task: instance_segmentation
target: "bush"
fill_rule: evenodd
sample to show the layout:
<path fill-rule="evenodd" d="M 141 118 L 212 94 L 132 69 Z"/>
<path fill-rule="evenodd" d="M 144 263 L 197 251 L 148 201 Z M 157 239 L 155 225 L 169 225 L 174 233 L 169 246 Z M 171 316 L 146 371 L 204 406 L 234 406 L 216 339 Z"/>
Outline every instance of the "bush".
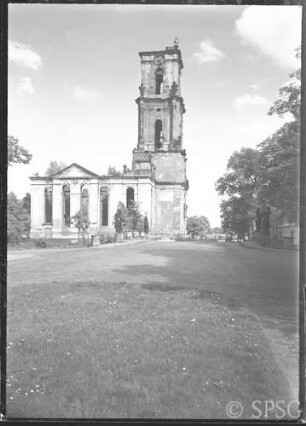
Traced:
<path fill-rule="evenodd" d="M 190 237 L 189 239 L 186 235 L 182 234 L 175 234 L 175 238 L 174 236 L 175 241 L 190 241 Z"/>
<path fill-rule="evenodd" d="M 47 247 L 47 242 L 46 240 L 42 238 L 39 238 L 34 240 L 36 248 L 37 247 L 43 247 L 41 248 Z"/>
<path fill-rule="evenodd" d="M 22 201 L 17 199 L 16 195 L 12 192 L 9 192 L 7 199 L 7 240 L 8 244 L 13 246 L 19 244 L 23 235 L 28 235 L 30 230 L 30 214 L 24 206 Z"/>
<path fill-rule="evenodd" d="M 113 233 L 107 232 L 109 233 L 103 233 L 99 235 L 100 243 L 101 244 L 105 244 L 112 243 L 116 241 L 116 235 Z"/>

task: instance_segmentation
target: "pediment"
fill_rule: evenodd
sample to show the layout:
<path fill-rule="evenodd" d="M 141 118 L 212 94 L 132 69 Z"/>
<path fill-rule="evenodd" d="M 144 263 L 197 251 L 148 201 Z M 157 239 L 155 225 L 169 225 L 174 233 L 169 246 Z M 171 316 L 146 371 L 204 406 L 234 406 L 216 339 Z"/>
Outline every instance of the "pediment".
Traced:
<path fill-rule="evenodd" d="M 94 173 L 75 163 L 74 163 L 69 166 L 61 170 L 52 176 L 52 178 L 60 179 L 73 178 L 89 178 L 98 177 L 98 175 Z"/>

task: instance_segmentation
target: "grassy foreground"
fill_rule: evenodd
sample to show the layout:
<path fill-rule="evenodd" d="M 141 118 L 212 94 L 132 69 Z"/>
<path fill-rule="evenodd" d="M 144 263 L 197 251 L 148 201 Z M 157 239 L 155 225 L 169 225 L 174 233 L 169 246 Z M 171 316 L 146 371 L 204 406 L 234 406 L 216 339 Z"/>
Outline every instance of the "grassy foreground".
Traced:
<path fill-rule="evenodd" d="M 179 418 L 228 418 L 225 409 L 227 403 L 233 400 L 240 401 L 244 407 L 244 418 L 250 417 L 252 400 L 275 400 L 288 398 L 284 377 L 277 365 L 257 320 L 247 311 L 216 293 L 155 283 L 143 285 L 123 282 L 81 281 L 70 282 L 67 276 L 67 280 L 38 284 L 28 284 L 16 287 L 9 293 L 8 330 L 8 366 L 7 370 L 8 416 L 13 417 Z"/>

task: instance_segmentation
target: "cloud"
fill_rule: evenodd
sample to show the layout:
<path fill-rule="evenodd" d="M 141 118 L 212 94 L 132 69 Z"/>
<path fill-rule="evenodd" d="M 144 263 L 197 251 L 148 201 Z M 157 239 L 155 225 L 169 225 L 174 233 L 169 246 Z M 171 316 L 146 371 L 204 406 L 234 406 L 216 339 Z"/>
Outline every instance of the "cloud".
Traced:
<path fill-rule="evenodd" d="M 243 11 L 242 15 L 236 22 L 236 32 L 243 40 L 250 44 L 255 46 L 264 54 L 275 60 L 283 68 L 297 68 L 297 61 L 295 57 L 295 49 L 301 45 L 301 8 L 298 6 L 249 6 Z"/>
<path fill-rule="evenodd" d="M 81 103 L 85 103 L 97 101 L 101 99 L 101 94 L 91 89 L 82 87 L 78 85 L 75 85 L 73 89 L 73 93 L 75 100 Z"/>
<path fill-rule="evenodd" d="M 8 49 L 9 60 L 27 68 L 37 71 L 41 68 L 42 64 L 42 60 L 40 56 L 31 46 L 9 40 L 9 44 Z"/>
<path fill-rule="evenodd" d="M 257 94 L 246 94 L 239 96 L 234 99 L 234 107 L 239 110 L 243 110 L 245 107 L 254 106 L 261 106 L 266 105 L 268 104 L 268 100 L 264 97 Z"/>
<path fill-rule="evenodd" d="M 34 92 L 35 91 L 30 77 L 27 76 L 22 78 L 18 86 L 18 90 L 17 88 L 19 94 L 25 94 L 23 93 L 31 94 L 31 96 Z"/>
<path fill-rule="evenodd" d="M 204 63 L 210 63 L 217 62 L 224 58 L 225 54 L 220 50 L 214 46 L 214 42 L 208 39 L 203 41 L 200 44 L 200 49 L 199 51 L 194 53 L 193 56 L 197 59 L 199 64 L 201 65 Z"/>

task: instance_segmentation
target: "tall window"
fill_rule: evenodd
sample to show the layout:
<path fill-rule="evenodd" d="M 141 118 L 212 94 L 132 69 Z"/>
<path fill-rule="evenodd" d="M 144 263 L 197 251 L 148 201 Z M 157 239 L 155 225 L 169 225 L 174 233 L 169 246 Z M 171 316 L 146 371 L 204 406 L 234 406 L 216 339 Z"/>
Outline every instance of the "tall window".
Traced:
<path fill-rule="evenodd" d="M 45 198 L 45 223 L 48 224 L 52 224 L 52 189 L 53 188 L 49 187 L 45 189 L 45 194 L 44 192 Z"/>
<path fill-rule="evenodd" d="M 126 196 L 126 207 L 129 208 L 133 206 L 134 202 L 134 189 L 129 187 L 128 189 L 127 187 Z"/>
<path fill-rule="evenodd" d="M 87 214 L 88 214 L 89 200 L 89 194 L 88 189 L 86 186 L 82 186 L 81 193 L 81 209 L 82 213 Z"/>
<path fill-rule="evenodd" d="M 109 199 L 108 188 L 106 187 L 102 187 L 101 190 L 100 195 L 101 207 L 100 212 L 101 210 L 101 225 L 104 226 L 108 226 L 108 211 Z"/>
<path fill-rule="evenodd" d="M 162 121 L 158 119 L 158 120 L 155 121 L 155 148 L 157 149 L 161 148 L 162 144 Z"/>
<path fill-rule="evenodd" d="M 157 70 L 156 75 L 156 94 L 161 94 L 163 89 L 163 71 L 161 70 Z"/>
<path fill-rule="evenodd" d="M 71 185 L 67 184 L 63 187 L 63 208 L 64 222 L 65 226 L 69 227 L 70 225 L 70 186 Z"/>

